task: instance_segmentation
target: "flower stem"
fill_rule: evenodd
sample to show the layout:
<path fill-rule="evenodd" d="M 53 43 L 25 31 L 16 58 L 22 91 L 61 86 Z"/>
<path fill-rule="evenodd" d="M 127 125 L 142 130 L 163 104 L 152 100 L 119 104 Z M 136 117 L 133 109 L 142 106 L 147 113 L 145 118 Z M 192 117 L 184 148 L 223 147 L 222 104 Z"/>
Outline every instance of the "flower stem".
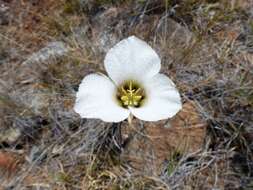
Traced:
<path fill-rule="evenodd" d="M 128 123 L 131 128 L 132 126 L 132 124 L 133 116 L 130 112 L 130 115 L 128 117 Z"/>

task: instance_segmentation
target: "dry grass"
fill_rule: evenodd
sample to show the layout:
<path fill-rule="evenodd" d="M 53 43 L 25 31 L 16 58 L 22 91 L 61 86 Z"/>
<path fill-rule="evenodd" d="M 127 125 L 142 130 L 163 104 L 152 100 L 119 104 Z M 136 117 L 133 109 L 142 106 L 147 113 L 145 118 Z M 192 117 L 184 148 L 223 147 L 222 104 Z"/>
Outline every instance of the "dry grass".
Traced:
<path fill-rule="evenodd" d="M 15 155 L 20 161 L 12 175 L 2 175 L 0 189 L 80 189 L 84 190 L 103 189 L 113 190 L 122 189 L 142 190 L 147 189 L 253 189 L 253 171 L 253 117 L 253 46 L 252 3 L 246 0 L 236 1 L 187 0 L 164 1 L 160 0 L 146 1 L 64 1 L 0 1 L 4 6 L 8 7 L 8 22 L 0 27 L 0 149 Z M 175 150 L 169 155 L 161 173 L 148 173 L 138 171 L 122 158 L 124 148 L 121 137 L 121 128 L 127 125 L 125 121 L 120 124 L 106 124 L 97 120 L 82 120 L 72 110 L 76 90 L 81 79 L 88 73 L 99 71 L 103 72 L 103 58 L 107 50 L 119 40 L 133 34 L 149 42 L 158 52 L 162 59 L 162 72 L 168 74 L 178 86 L 184 102 L 193 101 L 197 106 L 199 115 L 207 124 L 207 134 L 203 137 L 204 143 L 200 150 L 183 154 Z M 68 49 L 68 53 L 60 57 L 53 57 L 42 63 L 23 64 L 31 55 L 52 41 L 63 41 Z M 142 123 L 137 122 L 135 127 L 138 133 L 143 133 Z M 18 130 L 20 134 L 12 131 Z"/>

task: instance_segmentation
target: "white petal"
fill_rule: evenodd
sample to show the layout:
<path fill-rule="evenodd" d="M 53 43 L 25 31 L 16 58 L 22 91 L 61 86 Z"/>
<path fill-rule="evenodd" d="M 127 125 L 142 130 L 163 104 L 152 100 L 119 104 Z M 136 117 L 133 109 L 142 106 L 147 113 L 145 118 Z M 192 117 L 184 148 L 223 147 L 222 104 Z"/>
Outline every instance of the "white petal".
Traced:
<path fill-rule="evenodd" d="M 182 107 L 181 100 L 179 93 L 176 88 L 173 82 L 165 75 L 161 74 L 158 74 L 149 80 L 145 82 L 144 87 L 146 92 L 147 98 L 147 100 L 143 102 L 145 103 L 139 108 L 135 108 L 131 107 L 129 108 L 131 111 L 133 115 L 142 120 L 149 121 L 155 121 L 169 118 L 175 115 L 181 108 Z"/>
<path fill-rule="evenodd" d="M 111 80 L 107 77 L 101 74 L 90 74 L 85 77 L 82 81 L 79 87 L 76 97 L 76 102 L 74 108 L 75 111 L 80 114 L 81 118 L 97 118 L 102 120 L 106 122 L 117 122 L 121 121 L 125 119 L 129 116 L 129 110 L 123 108 L 118 105 L 115 94 L 116 92 L 116 87 Z"/>
<path fill-rule="evenodd" d="M 155 75 L 159 72 L 161 66 L 160 62 L 161 62 L 159 57 L 155 51 L 145 42 L 139 39 L 134 36 L 128 38 L 121 41 L 108 51 L 104 60 L 105 68 L 109 76 L 117 85 L 121 84 L 125 80 L 137 80 L 140 82 L 146 78 L 149 78 Z"/>

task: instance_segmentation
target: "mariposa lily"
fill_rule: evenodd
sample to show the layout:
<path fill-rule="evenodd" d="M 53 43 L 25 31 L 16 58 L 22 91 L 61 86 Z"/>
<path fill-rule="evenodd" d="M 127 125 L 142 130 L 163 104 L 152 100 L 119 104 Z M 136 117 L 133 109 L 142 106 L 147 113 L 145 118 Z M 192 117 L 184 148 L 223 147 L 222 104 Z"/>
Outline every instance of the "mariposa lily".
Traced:
<path fill-rule="evenodd" d="M 131 36 L 121 41 L 109 50 L 105 57 L 104 63 L 105 69 L 109 77 L 98 73 L 85 76 L 80 85 L 77 94 L 74 109 L 83 118 L 95 118 L 100 119 L 106 122 L 119 122 L 129 117 L 130 114 L 141 120 L 150 121 L 155 121 L 169 118 L 175 115 L 182 107 L 180 95 L 174 83 L 165 75 L 159 73 L 161 66 L 161 60 L 155 51 L 145 42 L 134 36 Z"/>

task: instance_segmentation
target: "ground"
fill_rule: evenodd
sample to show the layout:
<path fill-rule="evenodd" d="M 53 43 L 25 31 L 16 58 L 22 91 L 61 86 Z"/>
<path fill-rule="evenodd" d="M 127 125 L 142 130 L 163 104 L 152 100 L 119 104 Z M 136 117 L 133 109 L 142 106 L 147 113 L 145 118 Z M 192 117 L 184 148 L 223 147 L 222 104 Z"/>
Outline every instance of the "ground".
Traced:
<path fill-rule="evenodd" d="M 0 0 L 0 172 L 0 189 L 26 190 L 33 189 L 49 190 L 54 189 L 110 190 L 125 189 L 141 190 L 152 189 L 229 189 L 253 190 L 253 32 L 253 2 L 249 0 L 105 0 L 58 0 Z M 162 72 L 169 76 L 175 83 L 182 97 L 183 109 L 173 118 L 157 122 L 145 122 L 134 119 L 131 126 L 125 121 L 118 123 L 107 123 L 94 119 L 82 119 L 72 110 L 79 83 L 86 74 L 96 72 L 105 73 L 103 62 L 105 54 L 114 44 L 131 35 L 135 35 L 150 44 L 162 59 Z"/>

